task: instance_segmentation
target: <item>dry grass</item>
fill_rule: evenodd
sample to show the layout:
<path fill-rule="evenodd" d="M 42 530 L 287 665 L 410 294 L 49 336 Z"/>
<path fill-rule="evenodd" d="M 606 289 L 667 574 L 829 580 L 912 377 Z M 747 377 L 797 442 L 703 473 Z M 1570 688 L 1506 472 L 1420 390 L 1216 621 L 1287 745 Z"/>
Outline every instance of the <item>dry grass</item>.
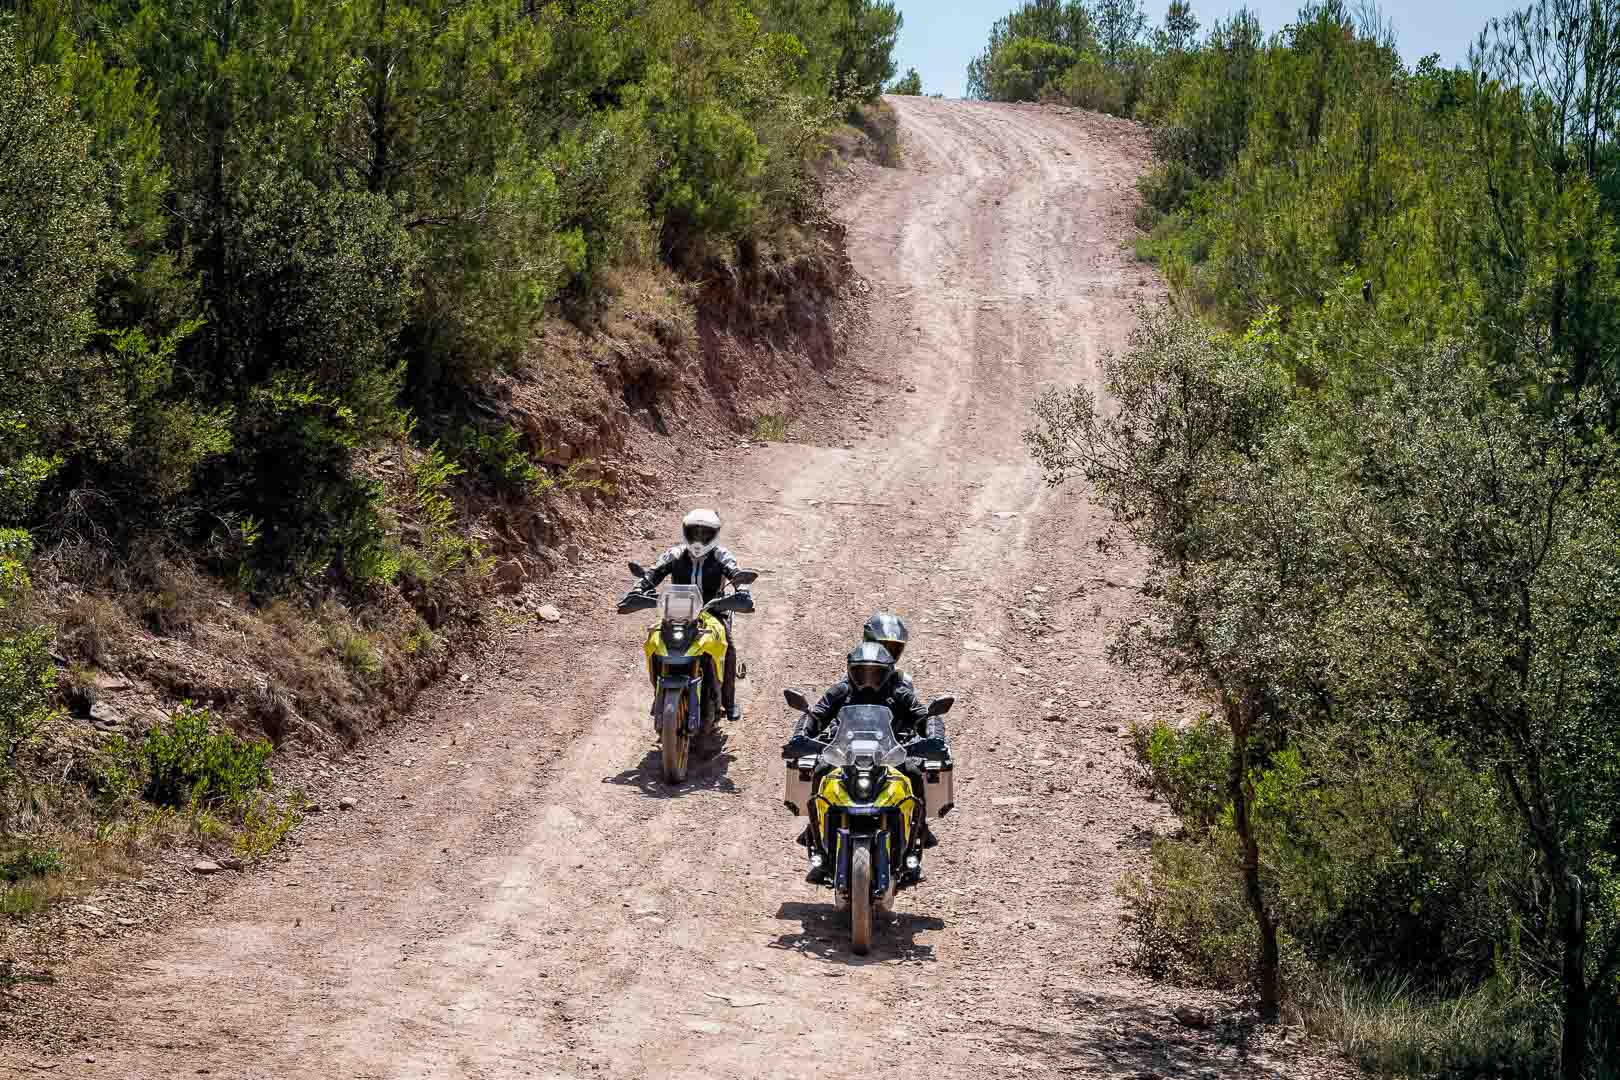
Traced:
<path fill-rule="evenodd" d="M 1552 1076 L 1555 1070 L 1557 1018 L 1554 1000 L 1523 986 L 1509 986 L 1505 980 L 1448 996 L 1418 994 L 1404 979 L 1369 984 L 1343 972 L 1316 972 L 1303 979 L 1295 991 L 1292 1019 L 1372 1073 L 1394 1077 Z M 1611 1066 L 1594 1075 L 1594 1080 L 1610 1080 L 1620 1074 Z"/>
<path fill-rule="evenodd" d="M 692 288 L 662 266 L 626 266 L 603 272 L 601 293 L 605 300 L 598 316 L 597 327 L 610 338 L 628 339 L 649 335 L 665 349 L 678 349 L 695 341 L 696 317 L 692 302 Z"/>
<path fill-rule="evenodd" d="M 751 433 L 753 438 L 760 441 L 781 442 L 787 439 L 791 422 L 786 412 L 776 411 L 757 415 L 752 424 Z"/>
<path fill-rule="evenodd" d="M 59 642 L 68 653 L 99 668 L 107 668 L 134 628 L 128 615 L 121 606 L 104 597 L 86 596 L 73 602 L 61 613 L 58 623 Z"/>
<path fill-rule="evenodd" d="M 885 167 L 898 167 L 902 161 L 899 139 L 899 123 L 897 115 L 891 106 L 884 102 L 880 101 L 860 106 L 853 118 L 853 125 L 866 136 L 866 145 L 857 151 L 858 155 Z"/>

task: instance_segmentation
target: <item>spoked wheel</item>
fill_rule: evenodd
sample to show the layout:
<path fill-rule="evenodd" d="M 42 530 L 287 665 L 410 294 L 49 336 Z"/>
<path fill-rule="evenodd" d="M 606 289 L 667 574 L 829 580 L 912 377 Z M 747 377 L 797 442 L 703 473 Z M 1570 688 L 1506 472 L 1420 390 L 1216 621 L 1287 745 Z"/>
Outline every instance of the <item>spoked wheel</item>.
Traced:
<path fill-rule="evenodd" d="M 671 693 L 664 696 L 660 719 L 660 731 L 663 778 L 666 784 L 677 785 L 685 781 L 687 772 L 691 738 L 681 732 L 686 710 L 686 699 L 684 694 Z"/>
<path fill-rule="evenodd" d="M 850 879 L 851 944 L 853 953 L 864 956 L 869 952 L 873 935 L 874 917 L 872 886 L 872 850 L 870 844 L 861 844 L 852 851 Z"/>

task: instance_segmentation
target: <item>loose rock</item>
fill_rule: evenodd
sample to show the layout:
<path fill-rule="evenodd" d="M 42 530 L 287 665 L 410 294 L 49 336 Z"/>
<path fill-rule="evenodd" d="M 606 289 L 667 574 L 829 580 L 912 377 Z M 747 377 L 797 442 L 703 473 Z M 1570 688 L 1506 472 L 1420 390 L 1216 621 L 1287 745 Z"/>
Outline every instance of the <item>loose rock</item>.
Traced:
<path fill-rule="evenodd" d="M 538 617 L 543 621 L 549 623 L 556 623 L 561 621 L 562 616 L 560 611 L 553 605 L 548 604 L 542 606 L 537 613 Z"/>
<path fill-rule="evenodd" d="M 353 797 L 343 797 L 338 803 L 340 810 L 347 811 L 352 811 L 358 806 L 357 799 Z"/>
<path fill-rule="evenodd" d="M 1176 1021 L 1187 1027 L 1201 1029 L 1208 1027 L 1210 1022 L 1208 1014 L 1203 1010 L 1180 1005 L 1172 1012 Z"/>
<path fill-rule="evenodd" d="M 493 576 L 496 585 L 504 591 L 510 593 L 515 593 L 521 588 L 527 576 L 522 563 L 515 559 L 510 559 L 498 565 Z"/>
<path fill-rule="evenodd" d="M 193 864 L 192 868 L 193 872 L 202 875 L 210 875 L 218 873 L 222 868 L 218 863 L 206 860 L 199 860 Z"/>

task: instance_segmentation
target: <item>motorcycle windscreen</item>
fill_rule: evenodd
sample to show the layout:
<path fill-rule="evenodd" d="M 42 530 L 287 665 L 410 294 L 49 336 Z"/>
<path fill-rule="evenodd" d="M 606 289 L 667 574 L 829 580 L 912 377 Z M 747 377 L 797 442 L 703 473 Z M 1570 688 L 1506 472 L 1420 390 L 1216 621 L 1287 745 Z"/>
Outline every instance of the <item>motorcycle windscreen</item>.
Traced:
<path fill-rule="evenodd" d="M 660 595 L 660 610 L 662 620 L 685 623 L 696 619 L 704 606 L 701 591 L 697 586 L 687 585 L 673 585 Z"/>
<path fill-rule="evenodd" d="M 908 756 L 893 732 L 892 714 L 888 707 L 852 705 L 843 707 L 838 713 L 836 734 L 822 754 L 823 762 L 833 766 L 854 766 L 863 768 L 900 765 Z"/>

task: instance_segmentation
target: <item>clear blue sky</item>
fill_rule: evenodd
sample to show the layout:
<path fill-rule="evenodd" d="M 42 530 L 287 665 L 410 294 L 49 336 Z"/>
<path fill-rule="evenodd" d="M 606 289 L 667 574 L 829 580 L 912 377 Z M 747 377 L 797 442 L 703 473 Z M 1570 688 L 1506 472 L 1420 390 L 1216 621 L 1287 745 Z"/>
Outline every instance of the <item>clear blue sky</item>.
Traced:
<path fill-rule="evenodd" d="M 991 25 L 1019 3 L 1015 0 L 898 0 L 905 21 L 897 53 L 900 73 L 913 66 L 921 73 L 925 91 L 958 98 L 964 93 L 966 64 L 984 48 Z M 1466 62 L 1468 46 L 1490 18 L 1527 5 L 1527 0 L 1391 0 L 1381 5 L 1384 16 L 1394 22 L 1401 56 L 1410 65 L 1428 53 L 1439 53 L 1446 66 Z M 1192 1 L 1203 28 L 1245 5 L 1258 14 L 1268 35 L 1292 20 L 1301 5 L 1297 0 L 1251 0 L 1246 4 L 1226 0 Z M 1156 24 L 1161 21 L 1168 0 L 1147 0 L 1147 7 Z"/>

